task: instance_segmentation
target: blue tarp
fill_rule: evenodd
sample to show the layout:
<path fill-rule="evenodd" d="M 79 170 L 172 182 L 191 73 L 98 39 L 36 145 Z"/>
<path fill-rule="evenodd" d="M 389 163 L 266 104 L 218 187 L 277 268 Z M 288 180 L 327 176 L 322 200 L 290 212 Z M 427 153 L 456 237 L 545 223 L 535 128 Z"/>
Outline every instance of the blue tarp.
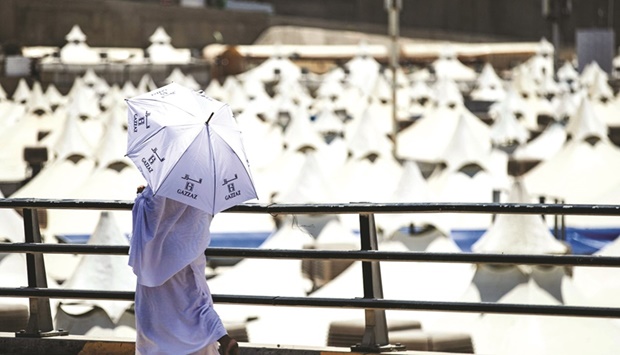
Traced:
<path fill-rule="evenodd" d="M 617 238 L 620 234 L 620 228 L 605 228 L 591 229 L 567 227 L 565 233 L 565 241 L 571 246 L 573 254 L 586 255 L 592 254 Z M 240 232 L 212 233 L 210 247 L 245 248 L 257 248 L 273 233 L 269 231 L 263 232 Z M 451 236 L 460 249 L 466 252 L 471 252 L 472 245 L 483 235 L 486 230 L 482 229 L 477 229 L 473 230 L 451 230 Z M 73 234 L 71 235 L 57 235 L 56 237 L 60 243 L 86 244 L 90 235 L 86 234 Z M 360 231 L 355 231 L 358 236 Z M 551 230 L 551 234 L 555 231 Z"/>

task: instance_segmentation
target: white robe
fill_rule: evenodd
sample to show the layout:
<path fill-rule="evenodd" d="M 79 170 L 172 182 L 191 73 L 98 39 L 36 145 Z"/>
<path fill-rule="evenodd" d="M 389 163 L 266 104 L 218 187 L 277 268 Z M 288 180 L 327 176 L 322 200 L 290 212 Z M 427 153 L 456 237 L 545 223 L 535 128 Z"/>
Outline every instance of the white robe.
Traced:
<path fill-rule="evenodd" d="M 217 340 L 227 333 L 213 307 L 212 299 L 205 277 L 206 258 L 204 252 L 210 241 L 209 227 L 213 216 L 203 211 L 164 197 L 154 195 L 148 186 L 136 199 L 133 211 L 133 231 L 131 240 L 129 263 L 137 277 L 135 304 L 136 326 L 136 354 L 217 354 Z"/>

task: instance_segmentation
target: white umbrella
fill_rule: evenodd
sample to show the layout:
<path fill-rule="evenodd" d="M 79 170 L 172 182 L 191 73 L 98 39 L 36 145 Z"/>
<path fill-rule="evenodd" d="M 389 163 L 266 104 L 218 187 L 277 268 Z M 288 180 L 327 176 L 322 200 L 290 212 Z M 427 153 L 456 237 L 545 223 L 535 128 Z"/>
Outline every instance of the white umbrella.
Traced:
<path fill-rule="evenodd" d="M 154 91 L 127 100 L 128 106 L 128 143 L 127 156 L 136 164 L 155 194 L 158 194 L 214 214 L 240 203 L 257 197 L 241 138 L 241 134 L 229 106 L 178 84 L 172 83 Z"/>

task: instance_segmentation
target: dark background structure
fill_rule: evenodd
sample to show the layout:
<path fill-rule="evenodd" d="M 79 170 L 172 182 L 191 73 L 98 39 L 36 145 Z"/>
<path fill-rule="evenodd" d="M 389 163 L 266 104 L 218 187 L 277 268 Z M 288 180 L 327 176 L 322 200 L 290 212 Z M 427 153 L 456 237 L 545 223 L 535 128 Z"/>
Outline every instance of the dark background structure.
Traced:
<path fill-rule="evenodd" d="M 387 34 L 387 16 L 383 0 L 257 0 L 253 2 L 271 6 L 273 12 L 239 11 L 219 7 L 227 2 L 205 1 L 205 7 L 199 8 L 179 6 L 179 0 L 1 0 L 0 5 L 0 44 L 63 46 L 66 42 L 64 37 L 75 23 L 87 34 L 87 43 L 92 46 L 119 47 L 148 47 L 148 38 L 160 24 L 170 35 L 175 46 L 199 49 L 218 40 L 215 32 L 221 33 L 226 44 L 250 44 L 270 25 L 302 25 L 351 30 L 381 34 Z M 470 41 L 491 41 L 498 40 L 537 41 L 544 37 L 552 41 L 551 18 L 542 15 L 543 0 L 404 0 L 400 18 L 401 35 L 410 37 L 448 39 Z M 559 31 L 563 46 L 574 46 L 576 30 L 582 28 L 613 28 L 617 39 L 620 29 L 620 3 L 616 7 L 615 0 L 548 0 L 551 5 L 569 6 L 570 11 L 559 16 Z"/>

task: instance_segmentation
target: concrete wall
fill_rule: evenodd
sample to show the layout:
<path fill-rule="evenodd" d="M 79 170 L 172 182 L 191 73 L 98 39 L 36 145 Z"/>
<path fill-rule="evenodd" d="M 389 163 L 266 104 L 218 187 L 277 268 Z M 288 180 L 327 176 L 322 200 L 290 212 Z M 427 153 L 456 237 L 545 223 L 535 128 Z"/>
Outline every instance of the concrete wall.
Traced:
<path fill-rule="evenodd" d="M 403 33 L 413 29 L 422 30 L 427 32 L 438 31 L 441 36 L 458 33 L 462 38 L 490 38 L 535 41 L 544 36 L 551 40 L 551 25 L 541 15 L 541 0 L 404 0 L 400 20 Z M 387 25 L 387 16 L 383 0 L 324 0 L 302 1 L 278 0 L 258 0 L 273 4 L 276 14 L 284 16 L 300 16 L 345 21 L 352 25 L 365 23 Z M 561 38 L 568 44 L 575 44 L 575 29 L 612 26 L 616 33 L 616 38 L 620 38 L 620 3 L 613 6 L 614 0 L 572 0 L 573 13 L 563 20 L 561 26 Z"/>
<path fill-rule="evenodd" d="M 177 47 L 201 49 L 206 45 L 215 42 L 214 31 L 220 31 L 225 42 L 233 44 L 249 44 L 269 25 L 269 15 L 260 13 L 224 11 L 210 8 L 187 8 L 175 6 L 165 6 L 161 3 L 141 3 L 121 1 L 89 0 L 1 0 L 0 5 L 0 43 L 15 42 L 21 45 L 37 45 L 62 46 L 67 43 L 64 38 L 74 24 L 78 24 L 87 36 L 87 43 L 91 46 L 107 47 L 111 46 L 144 48 L 150 45 L 148 38 L 160 24 L 172 38 L 172 45 Z"/>
<path fill-rule="evenodd" d="M 214 8 L 189 8 L 162 5 L 176 3 L 171 0 L 126 1 L 112 0 L 1 0 L 0 5 L 0 45 L 13 42 L 23 45 L 44 45 L 61 46 L 66 43 L 64 37 L 74 24 L 79 24 L 87 36 L 87 43 L 92 46 L 121 46 L 146 48 L 149 44 L 148 38 L 159 24 L 171 35 L 174 46 L 199 49 L 215 41 L 214 32 L 219 31 L 227 44 L 249 44 L 271 24 L 303 24 L 322 23 L 326 27 L 386 34 L 387 14 L 382 0 L 322 0 L 302 1 L 280 0 L 256 0 L 274 5 L 275 17 L 264 13 L 219 10 Z M 467 40 L 538 40 L 543 36 L 551 40 L 551 25 L 541 16 L 541 0 L 404 0 L 400 20 L 402 35 Z M 620 38 L 620 4 L 612 6 L 614 0 L 572 0 L 573 12 L 561 25 L 561 35 L 563 44 L 575 45 L 575 29 L 612 26 L 616 33 L 616 38 Z"/>

